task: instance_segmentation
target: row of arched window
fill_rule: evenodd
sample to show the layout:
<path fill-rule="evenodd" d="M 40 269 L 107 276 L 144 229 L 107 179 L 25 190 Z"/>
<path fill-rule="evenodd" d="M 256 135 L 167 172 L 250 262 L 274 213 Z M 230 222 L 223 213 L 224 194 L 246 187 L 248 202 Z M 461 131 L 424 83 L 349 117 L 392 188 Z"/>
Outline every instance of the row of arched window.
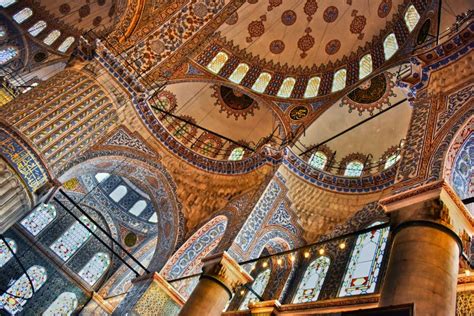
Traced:
<path fill-rule="evenodd" d="M 392 58 L 399 48 L 398 42 L 394 33 L 390 33 L 385 38 L 383 42 L 383 48 L 385 60 Z M 229 59 L 229 55 L 221 50 L 207 65 L 208 70 L 215 74 L 219 73 Z M 369 53 L 359 59 L 359 79 L 363 79 L 372 73 L 373 67 L 372 55 Z M 347 72 L 346 68 L 341 68 L 334 73 L 332 84 L 331 92 L 336 92 L 345 88 L 346 84 Z M 420 19 L 420 15 L 414 6 L 410 5 L 407 9 L 404 16 L 404 20 L 410 32 L 414 30 Z M 261 72 L 251 88 L 252 90 L 258 93 L 264 93 L 272 78 L 271 74 L 267 72 Z M 278 97 L 286 98 L 290 97 L 296 83 L 296 79 L 292 77 L 286 77 L 283 81 L 277 93 Z M 321 79 L 318 75 L 309 79 L 303 98 L 308 98 L 317 97 Z M 232 82 L 239 84 L 250 69 L 249 65 L 244 63 L 240 63 L 228 78 Z"/>

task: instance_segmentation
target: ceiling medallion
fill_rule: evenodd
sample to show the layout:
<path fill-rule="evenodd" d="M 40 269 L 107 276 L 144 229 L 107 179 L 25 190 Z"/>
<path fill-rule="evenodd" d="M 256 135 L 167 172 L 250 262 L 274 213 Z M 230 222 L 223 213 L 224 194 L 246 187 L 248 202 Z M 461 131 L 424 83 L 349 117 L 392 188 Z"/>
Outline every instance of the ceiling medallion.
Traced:
<path fill-rule="evenodd" d="M 249 23 L 248 27 L 248 31 L 249 35 L 245 40 L 249 43 L 253 41 L 253 38 L 259 37 L 264 34 L 265 30 L 265 27 L 263 22 L 266 21 L 266 15 L 261 15 L 260 20 L 256 20 Z"/>
<path fill-rule="evenodd" d="M 227 117 L 234 116 L 236 121 L 240 115 L 245 120 L 248 115 L 254 116 L 254 110 L 258 110 L 259 106 L 257 102 L 252 98 L 239 90 L 225 86 L 219 85 L 213 85 L 212 88 L 215 92 L 211 95 L 216 98 L 215 105 L 220 107 L 219 113 L 226 112 Z"/>
<path fill-rule="evenodd" d="M 389 73 L 382 73 L 363 83 L 344 97 L 341 101 L 340 106 L 342 107 L 345 105 L 349 107 L 350 114 L 354 110 L 358 111 L 360 116 L 361 114 L 366 111 L 373 115 L 375 110 L 382 110 L 383 107 L 391 107 L 390 98 L 398 96 L 392 91 L 396 84 L 392 81 L 393 75 Z"/>
<path fill-rule="evenodd" d="M 351 15 L 353 19 L 350 25 L 350 29 L 351 33 L 356 34 L 358 34 L 358 40 L 362 40 L 365 34 L 363 32 L 367 22 L 365 16 L 361 15 L 357 15 L 358 11 L 357 10 L 353 10 Z"/>
<path fill-rule="evenodd" d="M 279 40 L 275 40 L 270 43 L 270 51 L 274 54 L 279 54 L 283 52 L 285 48 L 285 45 L 283 41 Z"/>
<path fill-rule="evenodd" d="M 302 119 L 308 115 L 309 111 L 307 107 L 300 105 L 295 107 L 290 111 L 290 115 L 289 113 L 291 119 L 296 121 Z"/>
<path fill-rule="evenodd" d="M 229 25 L 235 25 L 238 21 L 239 17 L 237 12 L 234 12 L 234 13 L 230 15 L 227 19 L 225 23 Z"/>
<path fill-rule="evenodd" d="M 325 50 L 328 55 L 332 55 L 337 53 L 339 50 L 341 46 L 341 42 L 339 40 L 335 39 L 330 41 L 329 41 L 326 46 Z"/>
<path fill-rule="evenodd" d="M 296 21 L 297 17 L 295 12 L 292 10 L 287 10 L 282 14 L 281 19 L 282 23 L 287 26 L 289 26 L 293 25 Z"/>
<path fill-rule="evenodd" d="M 337 7 L 333 6 L 329 6 L 324 12 L 323 17 L 325 22 L 330 23 L 334 22 L 337 19 L 338 15 L 338 11 Z"/>
<path fill-rule="evenodd" d="M 314 45 L 315 41 L 314 37 L 310 34 L 312 31 L 312 29 L 308 27 L 305 31 L 306 34 L 299 39 L 298 42 L 298 47 L 302 52 L 300 55 L 301 58 L 305 58 L 308 54 L 306 52 L 311 49 Z"/>
<path fill-rule="evenodd" d="M 309 23 L 312 20 L 313 16 L 317 11 L 318 7 L 317 0 L 307 0 L 304 6 L 304 11 L 307 16 L 307 19 Z"/>
<path fill-rule="evenodd" d="M 384 18 L 388 16 L 391 10 L 392 6 L 392 1 L 390 0 L 382 0 L 378 8 L 378 15 L 380 18 Z"/>

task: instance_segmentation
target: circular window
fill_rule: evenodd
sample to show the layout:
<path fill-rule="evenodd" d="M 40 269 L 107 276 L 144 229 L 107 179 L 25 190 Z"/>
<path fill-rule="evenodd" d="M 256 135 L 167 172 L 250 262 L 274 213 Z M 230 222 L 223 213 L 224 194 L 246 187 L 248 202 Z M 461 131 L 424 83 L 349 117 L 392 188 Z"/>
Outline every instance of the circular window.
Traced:
<path fill-rule="evenodd" d="M 132 247 L 136 245 L 138 239 L 136 234 L 132 232 L 128 232 L 125 237 L 124 240 L 125 245 L 128 247 Z"/>

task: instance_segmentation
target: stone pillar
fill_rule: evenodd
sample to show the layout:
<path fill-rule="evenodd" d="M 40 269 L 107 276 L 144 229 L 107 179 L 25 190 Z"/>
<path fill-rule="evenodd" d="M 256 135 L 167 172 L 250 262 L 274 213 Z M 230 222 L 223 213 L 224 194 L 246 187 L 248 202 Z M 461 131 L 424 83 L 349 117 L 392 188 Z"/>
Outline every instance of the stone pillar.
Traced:
<path fill-rule="evenodd" d="M 181 310 L 179 315 L 184 316 L 205 316 L 221 315 L 227 303 L 231 298 L 236 289 L 242 285 L 252 281 L 252 277 L 233 259 L 225 252 L 203 259 L 203 273 L 198 284 Z"/>
<path fill-rule="evenodd" d="M 387 269 L 381 292 L 379 305 L 383 307 L 388 306 L 414 303 L 415 315 L 437 315 L 442 316 L 455 314 L 457 281 L 462 244 L 459 236 L 464 233 L 473 234 L 474 222 L 471 216 L 463 204 L 445 181 L 437 181 L 387 198 L 380 201 L 386 212 L 390 214 L 393 228 L 392 233 L 393 240 Z"/>

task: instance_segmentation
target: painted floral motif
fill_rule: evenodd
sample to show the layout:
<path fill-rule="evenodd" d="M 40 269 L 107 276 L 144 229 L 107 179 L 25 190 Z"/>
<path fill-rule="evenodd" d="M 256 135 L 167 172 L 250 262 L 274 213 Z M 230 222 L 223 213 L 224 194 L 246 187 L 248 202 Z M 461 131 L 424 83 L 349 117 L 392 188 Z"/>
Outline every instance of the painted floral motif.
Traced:
<path fill-rule="evenodd" d="M 274 54 L 279 54 L 283 52 L 285 48 L 285 45 L 283 41 L 279 40 L 275 40 L 270 43 L 270 51 Z"/>
<path fill-rule="evenodd" d="M 288 10 L 282 13 L 281 20 L 284 25 L 289 26 L 293 25 L 296 21 L 297 18 L 296 13 L 292 10 Z"/>
<path fill-rule="evenodd" d="M 324 11 L 323 16 L 324 21 L 328 23 L 332 23 L 333 22 L 337 19 L 338 15 L 338 11 L 337 7 L 333 6 L 330 6 Z"/>
<path fill-rule="evenodd" d="M 328 55 L 332 55 L 337 53 L 339 50 L 341 46 L 341 42 L 339 40 L 335 39 L 330 41 L 329 41 L 326 46 L 325 50 Z"/>
<path fill-rule="evenodd" d="M 357 10 L 353 10 L 351 16 L 352 14 L 353 19 L 350 25 L 350 29 L 351 33 L 356 34 L 358 34 L 358 40 L 362 40 L 365 34 L 363 32 L 367 22 L 365 16 L 361 15 L 357 15 L 358 11 Z"/>
<path fill-rule="evenodd" d="M 390 0 L 382 0 L 379 5 L 378 10 L 378 16 L 381 18 L 386 18 L 389 14 L 391 10 L 392 6 L 392 1 Z"/>

